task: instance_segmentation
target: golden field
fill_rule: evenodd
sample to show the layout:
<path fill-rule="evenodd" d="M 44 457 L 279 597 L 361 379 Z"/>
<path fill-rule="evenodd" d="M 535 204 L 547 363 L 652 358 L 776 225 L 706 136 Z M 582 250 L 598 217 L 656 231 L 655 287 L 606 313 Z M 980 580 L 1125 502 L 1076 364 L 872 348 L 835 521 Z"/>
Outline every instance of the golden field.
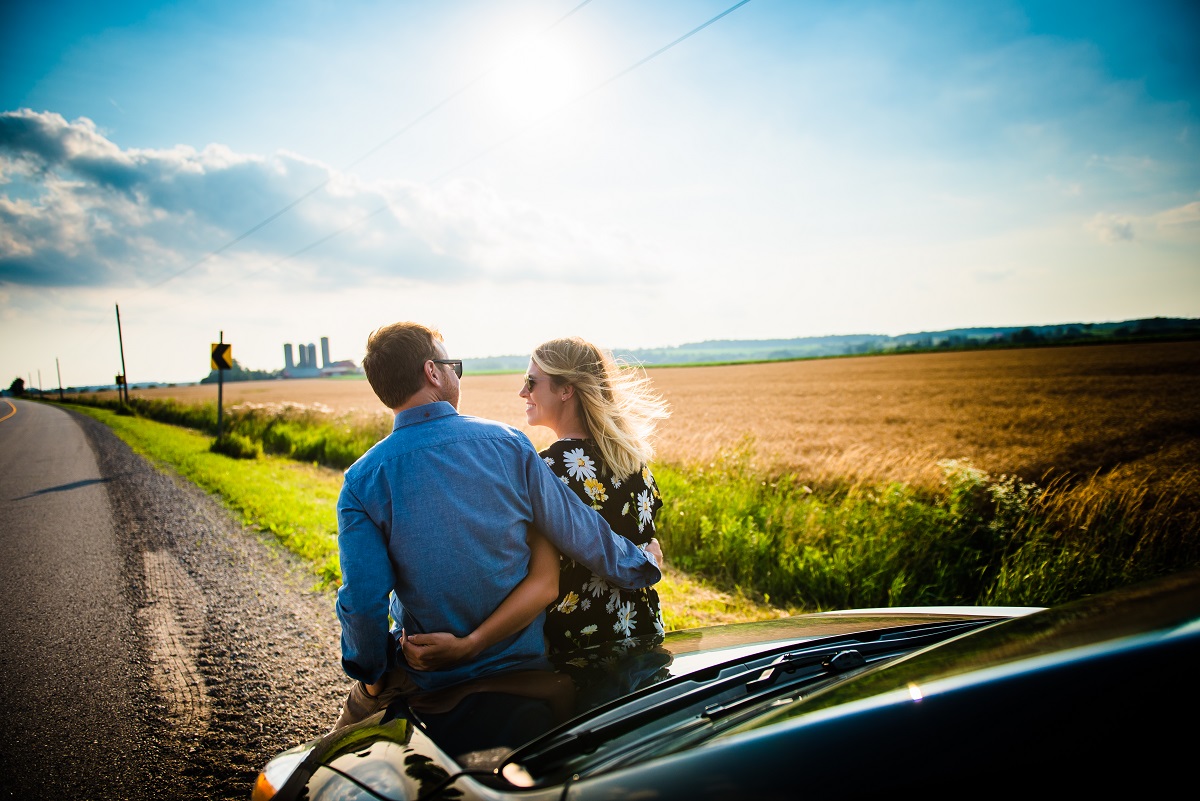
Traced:
<path fill-rule="evenodd" d="M 1152 481 L 1195 492 L 1200 454 L 1200 342 L 1184 342 L 894 355 L 741 365 L 649 369 L 648 376 L 672 407 L 673 416 L 661 429 L 658 459 L 673 463 L 706 463 L 722 451 L 749 444 L 755 466 L 766 471 L 791 471 L 813 481 L 898 480 L 926 484 L 940 479 L 939 460 L 964 459 L 989 472 L 1014 474 L 1040 483 L 1063 473 L 1129 489 Z M 226 407 L 243 403 L 320 405 L 337 414 L 388 416 L 365 380 L 315 379 L 230 383 L 223 388 Z M 551 431 L 526 427 L 519 375 L 466 375 L 463 380 L 461 411 L 507 422 L 525 429 L 540 448 L 552 439 Z M 136 396 L 194 402 L 215 402 L 215 385 L 135 390 Z"/>

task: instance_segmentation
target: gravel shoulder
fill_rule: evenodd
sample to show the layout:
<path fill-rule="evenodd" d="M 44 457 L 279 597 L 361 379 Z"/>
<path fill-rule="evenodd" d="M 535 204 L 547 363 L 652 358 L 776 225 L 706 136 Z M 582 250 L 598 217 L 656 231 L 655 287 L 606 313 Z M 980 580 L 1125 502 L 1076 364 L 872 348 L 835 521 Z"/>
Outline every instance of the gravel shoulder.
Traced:
<path fill-rule="evenodd" d="M 108 490 L 115 525 L 121 537 L 127 593 L 136 611 L 138 635 L 142 642 L 146 707 L 141 713 L 162 773 L 146 779 L 156 797 L 187 799 L 248 799 L 257 770 L 275 753 L 323 734 L 332 724 L 349 683 L 339 667 L 339 629 L 333 610 L 333 593 L 314 591 L 315 579 L 302 562 L 263 534 L 245 526 L 214 498 L 167 469 L 155 467 L 136 454 L 106 426 L 83 415 L 72 413 L 91 443 Z"/>

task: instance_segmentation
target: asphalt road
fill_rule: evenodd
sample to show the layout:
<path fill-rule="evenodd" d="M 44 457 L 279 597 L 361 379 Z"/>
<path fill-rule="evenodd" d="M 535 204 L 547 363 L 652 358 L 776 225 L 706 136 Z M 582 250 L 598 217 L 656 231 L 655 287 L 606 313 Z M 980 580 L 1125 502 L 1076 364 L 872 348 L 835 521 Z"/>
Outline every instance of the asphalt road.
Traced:
<path fill-rule="evenodd" d="M 149 771 L 143 746 L 149 733 L 132 711 L 147 704 L 136 667 L 141 658 L 105 486 L 85 434 L 65 412 L 39 404 L 0 400 L 0 435 L 0 534 L 4 556 L 0 560 L 0 643 L 4 643 L 0 664 L 0 739 L 3 743 L 0 784 L 12 797 L 89 797 L 95 787 L 130 787 Z M 123 758 L 111 759 L 114 746 Z"/>
<path fill-rule="evenodd" d="M 346 681 L 337 667 L 337 632 L 327 594 L 312 591 L 303 567 L 259 535 L 242 527 L 226 510 L 195 487 L 137 457 L 102 424 L 51 405 L 0 398 L 0 724 L 0 798 L 142 799 L 248 798 L 255 771 L 275 752 L 320 734 L 334 718 Z"/>

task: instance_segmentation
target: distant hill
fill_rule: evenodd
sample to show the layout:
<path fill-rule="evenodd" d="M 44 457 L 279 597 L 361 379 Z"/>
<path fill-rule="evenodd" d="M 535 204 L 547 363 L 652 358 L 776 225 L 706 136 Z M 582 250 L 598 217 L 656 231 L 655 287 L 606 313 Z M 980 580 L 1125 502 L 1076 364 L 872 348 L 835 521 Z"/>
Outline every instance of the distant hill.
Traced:
<path fill-rule="evenodd" d="M 648 366 L 779 360 L 918 351 L 1099 343 L 1156 339 L 1200 339 L 1200 318 L 1148 318 L 1107 323 L 1076 323 L 1047 326 L 966 328 L 910 333 L 897 336 L 862 334 L 768 340 L 711 340 L 664 348 L 630 349 L 615 348 L 614 352 L 619 357 Z M 528 363 L 528 354 L 464 359 L 464 368 L 472 372 L 524 370 Z"/>

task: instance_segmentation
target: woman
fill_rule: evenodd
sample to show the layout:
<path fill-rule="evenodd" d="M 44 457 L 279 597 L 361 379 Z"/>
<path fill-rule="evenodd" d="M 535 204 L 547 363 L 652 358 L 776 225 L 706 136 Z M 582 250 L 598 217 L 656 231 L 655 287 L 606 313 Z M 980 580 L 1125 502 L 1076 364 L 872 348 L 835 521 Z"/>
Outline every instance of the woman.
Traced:
<path fill-rule="evenodd" d="M 585 502 L 600 513 L 614 530 L 643 548 L 649 546 L 655 533 L 654 519 L 662 500 L 647 464 L 654 452 L 650 442 L 658 421 L 669 416 L 665 402 L 650 390 L 648 378 L 618 366 L 611 356 L 578 336 L 547 341 L 534 350 L 520 395 L 525 400 L 528 423 L 550 427 L 560 439 L 540 453 L 548 466 Z M 545 633 L 551 653 L 663 631 L 659 598 L 654 588 L 626 591 L 613 587 L 536 536 L 530 542 L 532 552 L 529 575 L 479 628 L 462 639 L 446 633 L 407 635 L 402 640 L 408 664 L 415 669 L 439 669 L 469 659 L 494 643 L 527 626 L 545 608 Z"/>

